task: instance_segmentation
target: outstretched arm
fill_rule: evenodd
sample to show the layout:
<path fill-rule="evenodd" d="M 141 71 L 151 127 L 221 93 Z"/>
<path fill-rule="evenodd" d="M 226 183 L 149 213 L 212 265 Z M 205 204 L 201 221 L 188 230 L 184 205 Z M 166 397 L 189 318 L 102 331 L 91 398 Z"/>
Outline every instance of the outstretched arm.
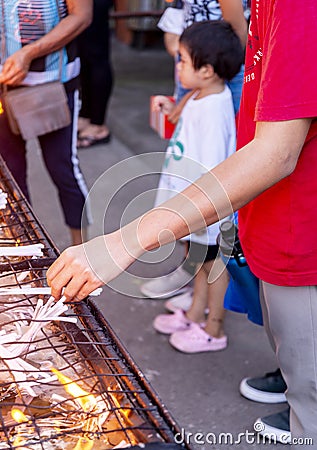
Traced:
<path fill-rule="evenodd" d="M 82 299 L 97 287 L 110 281 L 124 270 L 144 252 L 176 240 L 215 222 L 241 207 L 285 177 L 291 174 L 295 168 L 310 125 L 310 118 L 280 122 L 263 122 L 257 124 L 255 138 L 248 144 L 205 175 L 181 193 L 159 207 L 153 209 L 116 232 L 96 238 L 82 245 L 66 249 L 48 271 L 47 280 L 52 289 L 52 295 L 56 298 L 60 298 L 62 288 L 66 288 L 64 293 L 68 299 Z"/>

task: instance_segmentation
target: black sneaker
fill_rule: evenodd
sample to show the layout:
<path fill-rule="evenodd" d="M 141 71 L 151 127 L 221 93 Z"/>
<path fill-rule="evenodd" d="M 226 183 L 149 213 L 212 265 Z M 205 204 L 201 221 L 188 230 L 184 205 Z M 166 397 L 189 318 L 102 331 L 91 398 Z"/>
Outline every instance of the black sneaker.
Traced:
<path fill-rule="evenodd" d="M 284 444 L 290 444 L 291 442 L 290 421 L 289 423 L 290 410 L 289 406 L 287 409 L 281 412 L 275 414 L 269 415 L 263 418 L 259 418 L 254 424 L 254 430 L 258 432 L 260 435 L 270 439 L 271 442 L 278 442 Z"/>
<path fill-rule="evenodd" d="M 246 398 L 257 402 L 268 403 L 279 403 L 286 402 L 285 392 L 287 387 L 279 368 L 275 372 L 267 373 L 265 376 L 256 378 L 246 378 L 241 381 L 240 386 L 240 393 Z"/>

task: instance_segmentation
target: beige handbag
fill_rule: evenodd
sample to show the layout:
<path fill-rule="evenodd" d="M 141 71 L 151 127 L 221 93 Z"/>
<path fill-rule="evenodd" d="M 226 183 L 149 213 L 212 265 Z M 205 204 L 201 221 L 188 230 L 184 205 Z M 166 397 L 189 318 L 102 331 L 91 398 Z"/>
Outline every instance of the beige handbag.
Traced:
<path fill-rule="evenodd" d="M 14 134 L 21 134 L 24 140 L 30 139 L 52 132 L 70 125 L 71 121 L 71 117 L 66 94 L 65 89 L 61 81 L 55 81 L 33 86 L 18 87 L 12 89 L 3 84 L 2 100 L 4 109 L 7 116 L 11 130 Z M 2 9 L 3 13 L 2 28 L 2 61 L 4 61 L 6 48 L 5 35 L 4 0 L 2 0 Z M 61 78 L 62 64 L 62 49 L 60 52 L 59 75 L 59 79 Z"/>
<path fill-rule="evenodd" d="M 40 85 L 27 87 L 23 87 L 10 90 L 5 89 L 2 96 L 4 107 L 4 111 L 6 112 L 11 130 L 15 134 L 21 134 L 24 140 L 31 139 L 51 132 L 67 126 L 71 123 L 71 117 L 67 101 L 67 97 L 62 82 L 51 82 Z"/>

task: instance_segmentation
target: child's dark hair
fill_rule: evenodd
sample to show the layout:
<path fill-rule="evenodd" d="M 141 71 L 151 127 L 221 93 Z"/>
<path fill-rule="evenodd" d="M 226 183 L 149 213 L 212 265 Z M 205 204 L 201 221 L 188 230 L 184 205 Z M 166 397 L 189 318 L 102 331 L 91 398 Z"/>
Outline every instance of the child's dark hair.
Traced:
<path fill-rule="evenodd" d="M 183 32 L 180 38 L 180 42 L 186 47 L 191 57 L 195 70 L 199 70 L 202 66 L 210 64 L 214 69 L 215 73 L 222 79 L 230 80 L 239 72 L 241 65 L 244 61 L 244 52 L 240 40 L 229 23 L 223 20 L 216 20 L 214 21 L 206 21 L 194 23 Z"/>

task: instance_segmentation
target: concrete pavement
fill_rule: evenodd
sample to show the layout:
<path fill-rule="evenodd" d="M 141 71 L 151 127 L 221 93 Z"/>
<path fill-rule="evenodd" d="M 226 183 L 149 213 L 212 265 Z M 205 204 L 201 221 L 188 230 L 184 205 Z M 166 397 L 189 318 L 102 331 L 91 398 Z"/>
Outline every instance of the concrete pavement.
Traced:
<path fill-rule="evenodd" d="M 238 433 L 253 432 L 252 424 L 256 418 L 283 409 L 284 405 L 264 405 L 248 401 L 239 395 L 239 384 L 242 377 L 261 375 L 276 368 L 274 357 L 262 328 L 252 324 L 243 315 L 227 313 L 225 326 L 229 339 L 229 348 L 223 352 L 188 355 L 177 352 L 170 347 L 166 336 L 158 335 L 151 324 L 156 315 L 164 311 L 164 301 L 141 299 L 139 287 L 144 277 L 158 276 L 172 270 L 182 259 L 182 249 L 178 244 L 172 254 L 161 263 L 137 262 L 113 284 L 113 288 L 106 287 L 98 301 L 105 316 L 181 427 L 192 434 L 201 433 L 200 441 L 204 441 L 208 433 L 232 433 L 233 439 L 238 439 Z M 91 192 L 92 209 L 95 221 L 89 232 L 91 237 L 106 231 L 110 231 L 137 215 L 152 204 L 162 157 L 155 153 L 165 151 L 166 142 L 162 141 L 148 125 L 149 109 L 149 96 L 153 94 L 172 94 L 173 63 L 162 48 L 138 50 L 126 46 L 113 39 L 113 60 L 115 75 L 115 85 L 110 107 L 108 123 L 112 131 L 113 138 L 110 144 L 79 151 L 79 155 L 82 169 Z M 55 190 L 46 173 L 37 146 L 32 143 L 29 150 L 30 184 L 35 212 L 61 251 L 70 244 L 69 237 L 62 218 Z M 265 445 L 254 442 L 251 435 L 241 438 L 241 442 L 219 445 L 196 443 L 191 439 L 192 447 L 196 449 L 225 449 L 236 447 L 243 450 L 273 448 L 273 444 Z"/>

